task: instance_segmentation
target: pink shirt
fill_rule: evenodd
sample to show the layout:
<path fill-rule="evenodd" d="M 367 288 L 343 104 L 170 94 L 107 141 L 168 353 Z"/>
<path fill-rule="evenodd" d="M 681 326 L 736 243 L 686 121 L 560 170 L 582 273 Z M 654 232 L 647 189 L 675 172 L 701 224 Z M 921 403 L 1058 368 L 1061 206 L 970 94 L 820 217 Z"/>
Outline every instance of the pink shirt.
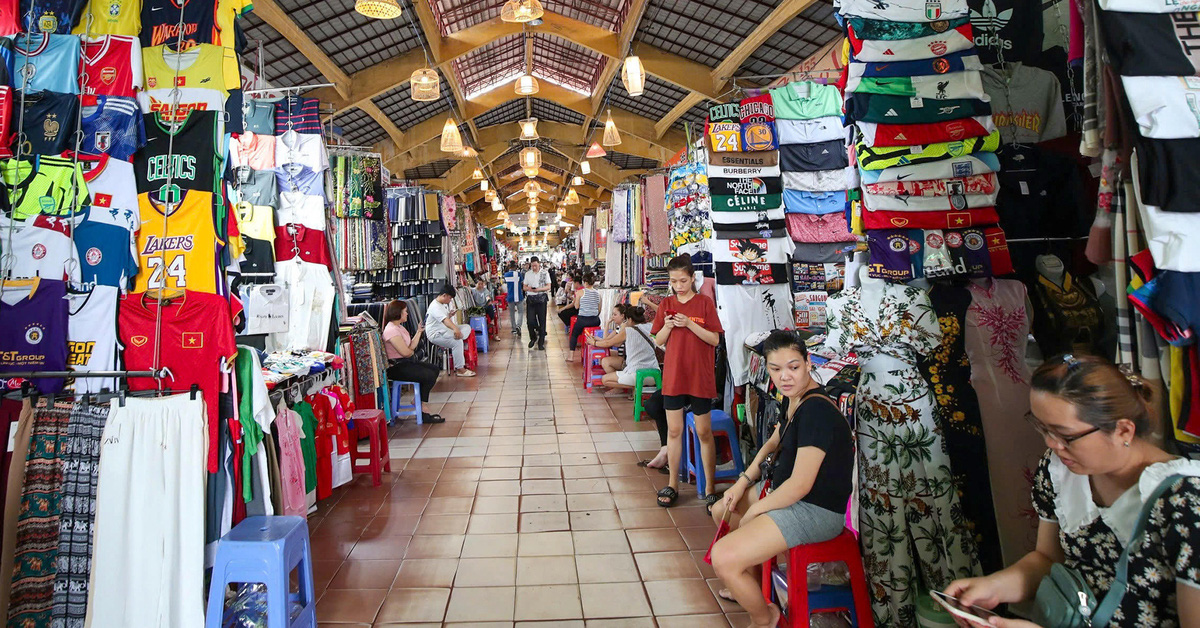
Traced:
<path fill-rule="evenodd" d="M 384 329 L 382 335 L 385 346 L 386 354 L 389 359 L 400 359 L 403 357 L 395 347 L 392 341 L 393 338 L 399 337 L 403 343 L 407 345 L 411 343 L 411 334 L 400 324 L 394 321 L 387 324 Z"/>

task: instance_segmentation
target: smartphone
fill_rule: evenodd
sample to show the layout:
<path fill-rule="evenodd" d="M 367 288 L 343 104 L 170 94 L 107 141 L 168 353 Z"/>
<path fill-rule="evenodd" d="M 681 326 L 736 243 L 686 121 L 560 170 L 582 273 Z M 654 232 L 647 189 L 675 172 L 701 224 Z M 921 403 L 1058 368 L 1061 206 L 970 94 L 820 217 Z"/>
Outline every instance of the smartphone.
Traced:
<path fill-rule="evenodd" d="M 983 626 L 990 626 L 989 619 L 993 617 L 999 617 L 999 615 L 989 610 L 973 605 L 964 604 L 956 598 L 937 591 L 931 591 L 931 597 L 952 614 L 974 625 Z"/>

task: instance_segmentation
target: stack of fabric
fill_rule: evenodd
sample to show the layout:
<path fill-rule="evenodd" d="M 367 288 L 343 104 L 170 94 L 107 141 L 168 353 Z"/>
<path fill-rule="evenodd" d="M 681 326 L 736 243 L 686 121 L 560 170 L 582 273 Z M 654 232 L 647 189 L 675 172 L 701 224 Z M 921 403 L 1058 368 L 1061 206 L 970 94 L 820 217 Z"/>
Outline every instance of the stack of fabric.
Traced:
<path fill-rule="evenodd" d="M 842 116 L 842 97 L 837 87 L 808 81 L 789 83 L 770 91 L 776 110 L 787 232 L 797 244 L 794 260 L 805 262 L 838 262 L 856 239 L 849 231 L 845 213 L 848 189 L 857 188 L 857 174 L 849 166 L 846 132 Z"/>
<path fill-rule="evenodd" d="M 847 117 L 855 123 L 855 150 L 862 184 L 863 222 L 871 248 L 871 276 L 902 282 L 919 277 L 969 276 L 982 277 L 1013 272 L 995 207 L 1000 163 L 995 154 L 1000 144 L 975 47 L 966 0 L 922 4 L 879 3 L 868 0 L 844 0 L 839 9 L 845 18 L 851 56 L 844 76 Z"/>

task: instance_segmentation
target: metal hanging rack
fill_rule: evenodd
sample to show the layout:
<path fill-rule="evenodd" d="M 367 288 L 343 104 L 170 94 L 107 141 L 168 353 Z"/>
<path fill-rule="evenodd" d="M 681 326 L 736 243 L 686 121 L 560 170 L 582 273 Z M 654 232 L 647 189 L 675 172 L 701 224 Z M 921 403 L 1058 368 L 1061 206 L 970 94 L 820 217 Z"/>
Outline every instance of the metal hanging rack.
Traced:
<path fill-rule="evenodd" d="M 244 91 L 243 95 L 253 95 L 262 93 L 283 92 L 287 93 L 298 92 L 313 89 L 327 87 L 334 87 L 333 83 L 315 83 L 296 86 L 263 88 Z"/>

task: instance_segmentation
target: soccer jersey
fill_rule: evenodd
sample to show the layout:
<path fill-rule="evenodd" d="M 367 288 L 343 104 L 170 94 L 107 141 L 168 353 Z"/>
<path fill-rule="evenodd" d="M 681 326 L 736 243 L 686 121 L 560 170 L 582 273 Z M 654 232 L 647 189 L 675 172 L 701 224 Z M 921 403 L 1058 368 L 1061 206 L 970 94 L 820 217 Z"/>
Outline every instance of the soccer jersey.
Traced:
<path fill-rule="evenodd" d="M 795 245 L 788 237 L 771 239 L 759 238 L 719 239 L 711 241 L 714 262 L 728 262 L 783 263 L 789 261 Z"/>
<path fill-rule="evenodd" d="M 324 175 L 319 171 L 314 170 L 303 164 L 293 163 L 280 165 L 276 170 L 277 180 L 280 192 L 291 191 L 296 191 L 311 195 L 324 197 Z"/>
<path fill-rule="evenodd" d="M 23 142 L 22 153 L 40 155 L 56 155 L 74 146 L 74 135 L 77 125 L 79 110 L 79 99 L 77 95 L 44 91 L 15 94 L 17 106 L 23 103 L 22 122 Z"/>
<path fill-rule="evenodd" d="M 898 181 L 879 182 L 863 186 L 864 194 L 880 195 L 929 196 L 948 196 L 954 194 L 996 194 L 1000 188 L 995 172 L 958 178 L 935 180 L 912 180 L 908 178 Z"/>
<path fill-rule="evenodd" d="M 0 85 L 0 139 L 0 158 L 8 158 L 13 156 L 13 138 L 12 134 L 13 108 L 13 91 L 11 87 L 6 85 Z"/>
<path fill-rule="evenodd" d="M 938 161 L 944 161 L 976 153 L 996 151 L 1000 144 L 1000 136 L 998 132 L 994 132 L 987 136 L 958 141 L 928 144 L 921 146 L 871 147 L 860 141 L 855 146 L 859 167 L 865 170 L 879 170 L 896 166 L 916 165 Z"/>
<path fill-rule="evenodd" d="M 803 120 L 840 115 L 842 110 L 842 97 L 837 87 L 806 81 L 789 83 L 777 88 L 771 89 L 770 93 L 777 120 Z"/>
<path fill-rule="evenodd" d="M 222 364 L 236 355 L 229 303 L 220 296 L 189 291 L 181 297 L 163 303 L 161 309 L 156 299 L 149 295 L 133 294 L 121 299 L 118 309 L 120 341 L 124 348 L 125 367 L 130 370 L 149 370 L 157 365 L 170 369 L 175 378 L 170 386 L 186 390 L 193 384 L 198 385 L 205 402 L 210 441 L 208 445 L 208 471 L 214 473 L 218 470 L 220 448 L 218 439 L 220 420 L 218 409 Z M 131 378 L 127 379 L 131 390 L 146 390 L 158 388 L 154 378 Z"/>
<path fill-rule="evenodd" d="M 85 94 L 133 98 L 143 84 L 141 50 L 140 43 L 136 37 L 110 35 L 82 40 L 83 81 Z"/>
<path fill-rule="evenodd" d="M 117 356 L 117 306 L 119 294 L 118 288 L 109 286 L 95 286 L 85 293 L 67 293 L 69 322 L 67 367 L 72 371 L 81 372 L 110 371 L 119 370 Z M 116 390 L 117 384 L 115 378 L 93 378 L 72 379 L 66 386 L 77 394 L 97 393 L 105 389 Z"/>
<path fill-rule="evenodd" d="M 13 256 L 8 269 L 15 278 L 44 277 L 50 279 L 80 281 L 80 266 L 74 259 L 75 251 L 72 243 L 70 223 L 66 219 L 53 216 L 38 215 L 16 223 L 0 218 L 0 230 L 4 234 L 0 239 L 0 249 L 4 256 Z"/>
<path fill-rule="evenodd" d="M 291 164 L 300 164 L 318 172 L 329 169 L 329 160 L 325 145 L 324 137 L 320 135 L 305 134 L 297 131 L 287 131 L 275 138 L 275 163 L 277 167 L 285 167 Z"/>
<path fill-rule="evenodd" d="M 40 214 L 55 215 L 59 216 L 72 214 L 88 203 L 88 187 L 81 168 L 70 160 L 59 157 L 43 156 L 34 156 L 30 159 L 0 161 L 0 173 L 7 188 L 9 204 L 13 212 L 12 217 L 19 220 Z"/>
<path fill-rule="evenodd" d="M 881 195 L 863 194 L 863 204 L 870 211 L 886 210 L 891 211 L 958 211 L 969 208 L 981 208 L 995 206 L 997 193 L 985 194 L 969 194 L 959 193 L 937 196 Z"/>
<path fill-rule="evenodd" d="M 882 170 L 860 170 L 861 181 L 864 185 L 882 182 L 911 180 L 916 181 L 959 178 L 980 174 L 992 173 L 1000 170 L 1000 161 L 993 152 L 983 152 L 942 161 L 937 161 L 906 166 L 889 167 Z"/>
<path fill-rule="evenodd" d="M 31 33 L 17 36 L 14 41 L 13 70 L 16 88 L 30 92 L 48 91 L 60 94 L 79 94 L 80 42 L 78 37 L 72 35 Z"/>
<path fill-rule="evenodd" d="M 251 132 L 244 132 L 230 140 L 229 160 L 232 168 L 248 167 L 254 170 L 273 170 L 275 166 L 276 139 L 268 135 L 262 135 Z"/>
<path fill-rule="evenodd" d="M 829 116 L 805 120 L 778 120 L 775 126 L 780 144 L 805 144 L 823 142 L 835 140 L 845 140 L 846 133 L 841 116 Z"/>
<path fill-rule="evenodd" d="M 1121 78 L 1131 111 L 1143 137 L 1158 139 L 1179 139 L 1200 137 L 1200 77 L 1137 77 L 1123 76 Z"/>
<path fill-rule="evenodd" d="M 915 99 L 903 96 L 859 93 L 847 93 L 846 106 L 846 117 L 850 120 L 892 124 L 914 124 L 938 122 L 992 114 L 992 109 L 988 102 L 978 99 Z"/>
<path fill-rule="evenodd" d="M 942 211 L 916 212 L 868 211 L 863 213 L 864 228 L 871 229 L 913 228 L 920 229 L 960 229 L 974 226 L 991 225 L 998 223 L 999 219 L 994 207 L 986 207 L 952 212 Z"/>
<path fill-rule="evenodd" d="M 784 172 L 782 176 L 784 187 L 788 189 L 815 192 L 842 191 L 859 187 L 859 177 L 857 169 L 852 166 L 839 169 L 823 171 L 801 172 Z"/>
<path fill-rule="evenodd" d="M 78 22 L 87 0 L 20 0 L 19 4 L 24 30 L 31 33 L 42 33 L 69 34 L 74 24 Z"/>
<path fill-rule="evenodd" d="M 839 11 L 843 16 L 870 18 L 880 20 L 903 22 L 914 22 L 944 20 L 966 17 L 970 12 L 966 0 L 890 0 L 883 2 L 876 0 L 842 0 Z"/>
<path fill-rule="evenodd" d="M 740 100 L 741 145 L 745 151 L 761 151 L 774 150 L 778 145 L 775 129 L 775 119 L 774 110 L 770 94 L 766 93 Z"/>
<path fill-rule="evenodd" d="M 935 100 L 960 99 L 985 99 L 985 92 L 980 71 L 967 71 L 941 75 L 879 78 L 874 77 L 848 78 L 846 91 L 854 93 L 867 93 Z"/>
<path fill-rule="evenodd" d="M 879 40 L 861 39 L 852 28 L 848 31 L 848 39 L 855 59 L 859 61 L 874 62 L 905 61 L 938 57 L 951 53 L 974 49 L 973 30 L 971 24 L 965 24 L 943 32 L 910 39 L 896 40 Z"/>
<path fill-rule="evenodd" d="M 288 131 L 294 131 L 301 134 L 321 134 L 321 126 L 319 116 L 319 100 L 314 98 L 307 98 L 293 95 L 278 101 L 275 105 L 275 130 L 277 135 L 281 136 Z"/>
<path fill-rule="evenodd" d="M 83 152 L 91 154 L 104 154 L 123 161 L 130 161 L 145 140 L 143 117 L 134 99 L 104 96 L 94 97 L 96 104 L 83 106 L 81 123 L 83 135 L 80 147 Z"/>
<path fill-rule="evenodd" d="M 94 220 L 84 220 L 75 226 L 74 242 L 82 269 L 81 280 L 99 285 L 124 288 L 132 287 L 134 278 L 138 272 L 138 259 L 135 239 L 130 231 L 125 227 Z"/>
<path fill-rule="evenodd" d="M 91 202 L 86 219 L 124 227 L 131 233 L 136 233 L 141 224 L 133 166 L 128 162 L 112 159 L 106 155 L 101 155 L 97 158 L 91 156 L 81 155 L 79 160 Z"/>
<path fill-rule="evenodd" d="M 866 122 L 856 123 L 864 141 L 870 146 L 902 146 L 954 141 L 975 137 L 987 136 L 996 129 L 991 116 L 979 117 L 925 124 L 878 124 Z"/>
<path fill-rule="evenodd" d="M 223 244 L 217 236 L 213 221 L 213 194 L 203 191 L 185 190 L 179 203 L 164 204 L 153 194 L 139 194 L 140 211 L 143 222 L 138 238 L 139 269 L 135 291 L 142 292 L 148 289 L 185 289 L 198 292 L 213 293 L 217 291 L 216 255 L 218 246 Z"/>
<path fill-rule="evenodd" d="M 137 37 L 141 30 L 141 0 L 91 0 L 87 4 L 78 24 L 72 30 L 73 34 L 86 36 L 89 32 L 91 36 L 113 35 Z"/>
<path fill-rule="evenodd" d="M 0 37 L 10 37 L 18 33 L 21 29 L 19 17 L 19 4 L 17 0 L 0 0 Z"/>
<path fill-rule="evenodd" d="M 64 282 L 41 278 L 24 281 L 7 280 L 0 289 L 0 320 L 5 321 L 0 327 L 0 371 L 60 371 L 66 368 L 67 356 L 68 312 Z M 62 390 L 64 378 L 40 378 L 29 381 L 42 394 L 52 394 Z M 0 381 L 0 390 L 7 386 L 19 389 L 21 382 L 10 380 Z"/>
<path fill-rule="evenodd" d="M 182 120 L 193 111 L 223 112 L 223 94 L 220 90 L 199 88 L 164 88 L 138 91 L 138 102 L 143 114 L 155 113 L 165 120 Z"/>
<path fill-rule="evenodd" d="M 848 151 L 843 141 L 839 139 L 831 141 L 809 144 L 780 145 L 781 169 L 785 172 L 814 171 L 836 170 L 847 167 L 849 163 Z"/>
<path fill-rule="evenodd" d="M 146 89 L 168 89 L 172 87 L 210 89 L 220 91 L 226 98 L 230 90 L 241 87 L 236 55 L 231 49 L 209 44 L 194 45 L 177 53 L 172 43 L 148 48 L 142 53 L 143 69 Z"/>
<path fill-rule="evenodd" d="M 907 40 L 940 34 L 969 23 L 967 18 L 963 17 L 948 20 L 944 19 L 933 21 L 903 22 L 853 17 L 846 20 L 848 28 L 853 30 L 859 38 L 869 40 Z"/>
<path fill-rule="evenodd" d="M 221 171 L 221 159 L 217 149 L 219 145 L 216 123 L 218 113 L 209 111 L 191 111 L 182 124 L 166 123 L 158 114 L 145 114 L 146 143 L 136 155 L 134 161 L 138 193 L 142 194 L 157 189 L 169 181 L 182 189 L 214 192 L 218 175 Z"/>
<path fill-rule="evenodd" d="M 983 66 L 977 53 L 968 50 L 948 54 L 940 57 L 905 61 L 873 62 L 850 62 L 849 67 L 849 77 L 899 77 L 940 75 L 963 71 L 982 70 Z"/>
<path fill-rule="evenodd" d="M 260 134 L 266 136 L 275 136 L 275 101 L 246 98 L 243 102 L 242 106 L 245 131 Z"/>
<path fill-rule="evenodd" d="M 218 42 L 220 37 L 216 24 L 216 0 L 143 0 L 141 15 L 141 38 L 143 49 L 166 44 L 175 44 L 180 39 L 179 24 L 183 26 L 182 40 L 186 47 L 197 44 L 213 44 Z"/>

